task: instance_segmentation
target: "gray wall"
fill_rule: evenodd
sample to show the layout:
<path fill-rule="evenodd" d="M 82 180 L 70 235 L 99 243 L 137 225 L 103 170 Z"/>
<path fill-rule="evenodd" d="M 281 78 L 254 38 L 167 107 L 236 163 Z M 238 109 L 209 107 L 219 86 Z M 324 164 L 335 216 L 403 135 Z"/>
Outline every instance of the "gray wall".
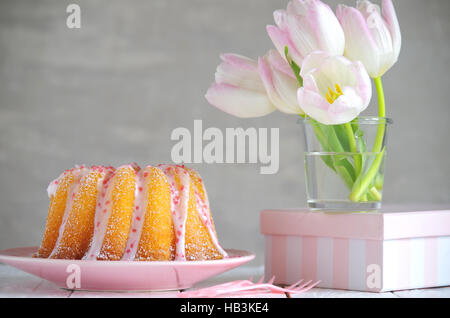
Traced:
<path fill-rule="evenodd" d="M 274 175 L 259 175 L 259 165 L 241 164 L 191 165 L 202 174 L 206 182 L 219 235 L 224 246 L 249 250 L 257 253 L 256 265 L 263 263 L 263 241 L 259 231 L 259 210 L 266 208 L 305 207 L 305 192 L 302 156 L 302 134 L 295 117 L 277 113 L 263 118 L 243 120 L 232 117 L 208 105 L 203 96 L 211 82 L 221 52 L 236 52 L 253 57 L 264 54 L 272 45 L 265 32 L 265 24 L 273 24 L 272 11 L 284 7 L 287 2 L 279 0 L 234 0 L 70 1 L 80 4 L 82 11 L 82 29 L 70 30 L 65 25 L 67 1 L 12 1 L 0 1 L 0 249 L 39 244 L 48 208 L 46 185 L 63 170 L 78 163 L 115 165 L 135 161 L 139 164 L 169 162 L 171 149 L 174 144 L 169 137 L 175 127 L 193 128 L 193 119 L 202 119 L 204 127 L 280 127 L 280 171 Z M 395 0 L 403 34 L 403 46 L 400 61 L 384 78 L 389 114 L 396 122 L 390 136 L 385 193 L 385 203 L 450 204 L 449 125 L 449 73 L 450 0 Z M 376 115 L 375 99 L 366 113 Z M 334 8 L 338 1 L 326 1 Z M 354 1 L 340 1 L 350 4 Z"/>

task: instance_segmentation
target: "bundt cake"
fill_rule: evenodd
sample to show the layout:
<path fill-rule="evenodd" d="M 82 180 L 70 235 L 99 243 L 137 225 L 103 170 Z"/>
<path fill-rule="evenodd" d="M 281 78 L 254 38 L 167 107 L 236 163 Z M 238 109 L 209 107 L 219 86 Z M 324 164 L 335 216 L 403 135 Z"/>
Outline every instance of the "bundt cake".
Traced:
<path fill-rule="evenodd" d="M 203 260 L 220 259 L 228 256 L 218 241 L 209 206 L 207 194 L 202 180 L 197 172 L 184 166 L 172 165 L 147 166 L 142 168 L 135 164 L 121 166 L 117 168 L 101 166 L 79 166 L 65 171 L 49 185 L 48 192 L 50 203 L 42 244 L 34 257 L 58 259 L 159 261 L 166 260 Z"/>

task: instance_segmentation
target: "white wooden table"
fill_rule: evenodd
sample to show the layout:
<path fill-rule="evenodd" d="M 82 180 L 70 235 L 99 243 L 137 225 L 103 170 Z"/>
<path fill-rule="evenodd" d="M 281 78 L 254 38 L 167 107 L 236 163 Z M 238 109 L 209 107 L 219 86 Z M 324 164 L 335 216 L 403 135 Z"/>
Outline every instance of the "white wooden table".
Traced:
<path fill-rule="evenodd" d="M 155 292 L 134 292 L 126 293 L 71 291 L 62 289 L 47 281 L 6 265 L 0 264 L 0 298 L 7 298 L 32 297 L 36 298 L 49 297 L 72 298 L 108 298 L 112 297 L 116 298 L 121 297 L 146 298 L 166 298 L 177 297 L 179 291 Z M 312 298 L 328 298 L 332 297 L 339 298 L 354 297 L 375 298 L 430 297 L 450 298 L 450 287 L 379 293 L 373 293 L 349 291 L 315 288 L 302 294 L 294 295 L 291 297 Z M 263 267 L 246 267 L 244 266 L 230 271 L 195 285 L 192 289 L 203 288 L 235 280 L 253 278 L 254 280 L 260 278 L 263 274 Z M 284 298 L 287 296 L 281 295 L 265 294 L 257 297 L 280 297 Z"/>

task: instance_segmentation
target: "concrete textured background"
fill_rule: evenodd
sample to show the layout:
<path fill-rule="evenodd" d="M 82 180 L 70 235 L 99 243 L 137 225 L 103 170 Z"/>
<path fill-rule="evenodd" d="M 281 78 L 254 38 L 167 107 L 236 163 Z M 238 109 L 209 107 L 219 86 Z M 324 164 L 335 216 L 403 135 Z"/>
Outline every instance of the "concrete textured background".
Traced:
<path fill-rule="evenodd" d="M 302 133 L 294 117 L 278 113 L 259 119 L 237 119 L 209 106 L 203 96 L 212 81 L 220 52 L 236 52 L 255 58 L 265 53 L 272 45 L 265 31 L 265 25 L 273 24 L 272 11 L 285 7 L 287 0 L 218 0 L 86 1 L 0 0 L 0 249 L 39 244 L 48 209 L 47 184 L 63 170 L 79 163 L 116 165 L 135 161 L 141 164 L 170 162 L 170 150 L 175 143 L 169 139 L 173 128 L 186 127 L 192 131 L 194 119 L 203 119 L 203 128 L 212 127 L 280 127 L 280 171 L 274 175 L 259 175 L 259 164 L 200 164 L 190 165 L 201 173 L 207 185 L 217 229 L 223 246 L 249 250 L 257 253 L 256 264 L 263 263 L 263 238 L 259 231 L 259 210 L 266 208 L 305 207 L 305 192 L 302 150 Z M 394 204 L 450 204 L 449 126 L 448 75 L 450 67 L 450 0 L 394 0 L 404 36 L 400 61 L 384 77 L 389 116 L 396 121 L 390 136 L 384 202 Z M 66 28 L 66 7 L 71 1 L 81 6 L 82 28 L 77 30 Z M 376 115 L 376 97 L 365 114 Z M 334 8 L 338 1 L 325 1 Z M 354 1 L 339 1 L 351 5 Z"/>

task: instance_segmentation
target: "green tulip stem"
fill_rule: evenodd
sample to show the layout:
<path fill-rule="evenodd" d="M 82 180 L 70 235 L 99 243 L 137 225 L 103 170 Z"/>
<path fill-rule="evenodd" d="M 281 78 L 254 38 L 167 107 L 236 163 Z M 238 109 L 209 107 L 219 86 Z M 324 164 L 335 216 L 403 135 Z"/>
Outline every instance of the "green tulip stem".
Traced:
<path fill-rule="evenodd" d="M 354 184 L 352 191 L 349 197 L 350 200 L 354 202 L 359 202 L 361 198 L 366 192 L 369 188 L 373 181 L 376 177 L 382 161 L 385 150 L 384 150 L 377 154 L 372 164 L 363 178 L 359 181 L 357 180 Z"/>
<path fill-rule="evenodd" d="M 378 103 L 379 115 L 380 119 L 385 117 L 386 115 L 385 104 L 385 100 L 383 87 L 381 79 L 381 77 L 379 77 L 374 79 L 378 97 Z M 372 152 L 377 153 L 381 151 L 382 149 L 384 139 L 385 129 L 385 124 L 380 121 L 377 132 Z"/>
<path fill-rule="evenodd" d="M 366 193 L 369 188 L 374 182 L 373 182 L 377 176 L 385 152 L 385 148 L 383 146 L 385 131 L 386 122 L 384 122 L 380 119 L 386 117 L 385 104 L 385 100 L 382 82 L 380 77 L 374 79 L 378 97 L 379 114 L 380 120 L 378 124 L 377 132 L 372 150 L 372 153 L 377 153 L 374 160 L 364 176 L 363 176 L 356 181 L 349 197 L 351 201 L 358 202 Z M 371 194 L 377 197 L 375 192 L 372 188 Z"/>
<path fill-rule="evenodd" d="M 353 129 L 350 122 L 344 124 L 344 127 L 346 132 L 348 136 L 350 149 L 353 154 L 354 159 L 355 169 L 356 176 L 358 176 L 361 170 L 362 166 L 362 161 L 361 157 L 358 153 L 358 151 L 356 143 L 355 136 Z"/>

